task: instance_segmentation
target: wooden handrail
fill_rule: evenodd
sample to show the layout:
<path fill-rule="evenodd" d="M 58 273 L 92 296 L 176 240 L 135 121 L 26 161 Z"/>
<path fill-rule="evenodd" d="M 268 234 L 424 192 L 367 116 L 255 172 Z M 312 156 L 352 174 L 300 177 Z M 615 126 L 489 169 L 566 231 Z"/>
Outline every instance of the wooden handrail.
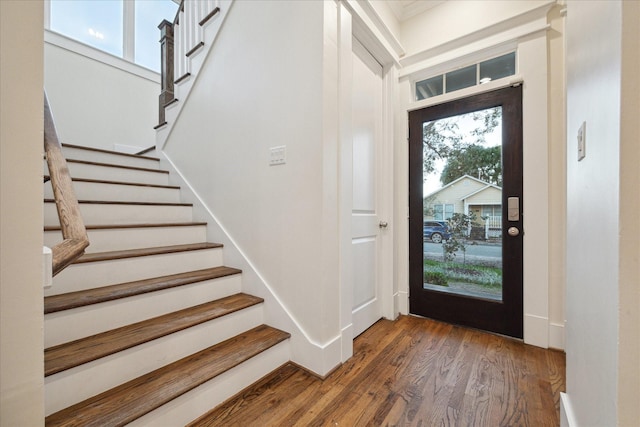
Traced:
<path fill-rule="evenodd" d="M 52 247 L 53 271 L 54 276 L 79 257 L 84 254 L 85 248 L 89 246 L 89 240 L 73 187 L 66 161 L 62 153 L 62 148 L 56 130 L 55 125 L 46 94 L 44 96 L 44 147 L 55 201 L 64 241 Z"/>

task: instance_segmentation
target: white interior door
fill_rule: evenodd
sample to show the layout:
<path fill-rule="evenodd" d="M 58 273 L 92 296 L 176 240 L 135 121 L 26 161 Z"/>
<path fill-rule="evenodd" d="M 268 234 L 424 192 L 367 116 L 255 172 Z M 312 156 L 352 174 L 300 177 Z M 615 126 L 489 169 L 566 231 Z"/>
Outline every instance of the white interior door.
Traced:
<path fill-rule="evenodd" d="M 353 153 L 353 169 L 352 232 L 353 298 L 352 317 L 354 337 L 361 333 L 382 317 L 382 307 L 378 268 L 380 248 L 379 188 L 377 164 L 382 135 L 383 111 L 383 68 L 355 38 L 353 44 L 352 117 Z"/>

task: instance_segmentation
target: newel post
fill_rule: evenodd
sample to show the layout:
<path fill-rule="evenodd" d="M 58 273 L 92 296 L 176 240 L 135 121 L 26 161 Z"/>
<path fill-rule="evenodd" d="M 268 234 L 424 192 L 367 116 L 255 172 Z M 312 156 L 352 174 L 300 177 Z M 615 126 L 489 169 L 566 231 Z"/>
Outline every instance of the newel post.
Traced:
<path fill-rule="evenodd" d="M 161 42 L 161 93 L 159 96 L 159 123 L 157 127 L 161 126 L 166 122 L 165 117 L 165 106 L 174 99 L 174 39 L 173 24 L 167 20 L 163 20 L 158 27 L 161 33 L 160 44 Z"/>

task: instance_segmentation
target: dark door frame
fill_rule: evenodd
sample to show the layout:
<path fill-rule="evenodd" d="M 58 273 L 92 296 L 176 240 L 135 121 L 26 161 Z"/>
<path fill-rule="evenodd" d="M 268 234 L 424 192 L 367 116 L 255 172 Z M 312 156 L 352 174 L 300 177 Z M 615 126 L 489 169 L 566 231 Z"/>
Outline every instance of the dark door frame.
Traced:
<path fill-rule="evenodd" d="M 410 313 L 503 334 L 519 338 L 523 337 L 523 189 L 522 85 L 496 90 L 409 112 L 409 267 Z M 423 180 L 422 164 L 423 154 L 423 123 L 444 118 L 489 108 L 502 106 L 502 143 L 503 181 L 502 196 L 503 222 L 502 226 L 503 238 L 503 301 L 495 301 L 443 292 L 424 290 L 423 285 L 423 194 L 422 190 Z M 518 221 L 507 221 L 507 197 L 520 197 L 520 215 Z M 517 227 L 521 233 L 513 238 L 507 234 L 508 227 Z"/>

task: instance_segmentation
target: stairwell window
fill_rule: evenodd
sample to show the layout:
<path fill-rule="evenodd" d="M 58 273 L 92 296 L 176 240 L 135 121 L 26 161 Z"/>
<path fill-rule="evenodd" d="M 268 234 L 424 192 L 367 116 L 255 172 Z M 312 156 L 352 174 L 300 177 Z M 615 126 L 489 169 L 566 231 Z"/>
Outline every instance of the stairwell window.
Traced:
<path fill-rule="evenodd" d="M 158 42 L 160 35 L 158 26 L 163 19 L 172 21 L 179 5 L 173 0 L 111 0 L 107 1 L 85 0 L 50 0 L 46 3 L 48 15 L 46 28 L 99 50 L 103 51 L 157 72 L 160 72 L 160 46 Z"/>
<path fill-rule="evenodd" d="M 86 44 L 117 56 L 123 56 L 123 0 L 108 1 L 66 0 L 51 0 L 51 6 L 50 29 Z"/>

